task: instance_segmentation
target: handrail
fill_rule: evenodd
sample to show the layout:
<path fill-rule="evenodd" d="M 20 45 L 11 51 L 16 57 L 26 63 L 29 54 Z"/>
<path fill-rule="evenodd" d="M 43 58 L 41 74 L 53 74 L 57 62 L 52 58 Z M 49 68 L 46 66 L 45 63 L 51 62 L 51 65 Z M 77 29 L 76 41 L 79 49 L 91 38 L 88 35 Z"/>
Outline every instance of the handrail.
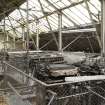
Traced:
<path fill-rule="evenodd" d="M 6 62 L 2 62 L 5 64 L 10 67 L 14 69 L 25 76 L 29 78 L 38 83 L 42 85 L 47 86 L 47 84 L 37 79 L 30 76 L 19 69 L 13 66 Z"/>
<path fill-rule="evenodd" d="M 56 86 L 69 84 L 78 83 L 80 82 L 78 81 L 73 81 L 67 82 L 57 83 L 51 84 L 47 84 L 41 81 L 34 77 L 32 77 L 25 73 L 21 70 L 17 68 L 6 62 L 2 62 L 5 64 L 10 67 L 14 69 L 18 72 L 29 78 L 34 81 L 46 87 Z M 84 81 L 79 81 L 82 82 L 86 82 Z M 103 76 L 105 76 L 104 74 Z M 89 81 L 91 81 L 90 79 Z M 97 76 L 98 76 L 98 75 L 97 74 Z M 74 77 L 73 76 L 73 78 L 74 78 Z M 104 78 L 105 80 L 105 77 Z M 94 79 L 94 81 L 95 81 L 95 80 Z"/>
<path fill-rule="evenodd" d="M 31 79 L 36 82 L 46 87 L 56 86 L 70 84 L 75 82 L 69 82 L 57 83 L 51 84 L 47 84 L 41 81 L 34 77 L 34 78 L 25 73 L 21 70 L 17 68 L 6 62 L 2 62 L 5 64 L 10 67 L 14 69 L 20 73 Z"/>

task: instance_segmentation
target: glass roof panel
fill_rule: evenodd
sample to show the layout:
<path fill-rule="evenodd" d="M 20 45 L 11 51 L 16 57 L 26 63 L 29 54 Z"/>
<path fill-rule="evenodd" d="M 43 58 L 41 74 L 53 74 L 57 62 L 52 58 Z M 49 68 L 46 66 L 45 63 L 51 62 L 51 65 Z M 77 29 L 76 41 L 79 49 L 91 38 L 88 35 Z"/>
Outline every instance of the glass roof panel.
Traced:
<path fill-rule="evenodd" d="M 94 7 L 97 8 L 100 12 L 101 10 L 101 4 L 99 0 L 91 0 L 89 1 L 92 5 L 96 6 Z"/>
<path fill-rule="evenodd" d="M 75 25 L 65 17 L 62 15 L 62 21 L 63 25 L 62 23 L 62 28 L 66 27 L 70 27 Z"/>
<path fill-rule="evenodd" d="M 94 5 L 89 2 L 88 4 L 90 9 L 92 13 L 98 14 L 98 10 Z"/>
<path fill-rule="evenodd" d="M 50 30 L 48 24 L 44 15 L 48 15 L 47 17 L 50 24 L 52 28 L 52 30 L 57 30 L 58 28 L 58 13 L 56 9 L 61 9 L 65 7 L 69 6 L 73 3 L 76 3 L 81 1 L 83 0 L 40 0 L 42 4 L 44 11 L 44 13 L 42 12 L 41 7 L 38 1 L 39 0 L 29 0 L 29 23 L 30 21 L 29 29 L 30 27 L 30 32 L 36 32 L 36 22 L 35 20 L 39 18 L 44 16 L 44 18 L 42 18 L 38 21 L 40 21 L 39 25 L 40 31 L 45 31 L 46 32 Z M 62 28 L 71 27 L 75 26 L 76 25 L 80 25 L 85 24 L 87 25 L 92 22 L 91 21 L 89 14 L 89 11 L 88 11 L 85 3 L 81 3 L 83 4 L 78 4 L 77 6 L 64 9 L 63 11 L 62 9 Z M 27 26 L 25 25 L 26 23 L 27 11 L 26 6 L 26 2 L 20 6 L 19 9 L 17 9 L 10 14 L 9 17 L 6 17 L 6 29 L 9 30 L 15 28 L 16 28 L 16 32 L 21 35 L 22 32 L 21 27 L 22 29 L 21 25 Z M 88 3 L 90 11 L 91 11 L 92 16 L 93 20 L 98 21 L 98 15 L 100 10 L 101 12 L 101 5 L 99 0 L 90 0 Z M 51 5 L 46 1 L 48 1 L 53 4 Z M 10 31 L 13 35 L 13 31 L 14 30 Z M 1 23 L 3 24 L 3 20 Z M 55 6 L 56 8 L 54 8 Z M 54 4 L 54 7 L 53 6 Z"/>
<path fill-rule="evenodd" d="M 55 0 L 57 1 L 53 0 L 48 0 L 58 8 L 60 9 L 61 8 L 65 7 L 65 6 L 63 3 L 67 4 L 66 5 L 67 6 L 71 4 L 68 0 Z"/>

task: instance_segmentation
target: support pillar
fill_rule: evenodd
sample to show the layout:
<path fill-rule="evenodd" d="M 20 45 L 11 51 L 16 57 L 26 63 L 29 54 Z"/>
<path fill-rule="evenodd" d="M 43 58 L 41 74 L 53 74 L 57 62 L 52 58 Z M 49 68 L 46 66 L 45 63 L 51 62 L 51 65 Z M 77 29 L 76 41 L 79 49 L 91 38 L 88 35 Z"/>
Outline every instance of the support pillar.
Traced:
<path fill-rule="evenodd" d="M 36 50 L 39 51 L 39 20 L 37 20 L 36 23 Z"/>
<path fill-rule="evenodd" d="M 102 15 L 101 24 L 101 34 L 102 42 L 102 46 L 101 53 L 104 58 L 105 56 L 105 0 L 101 0 L 101 17 Z"/>
<path fill-rule="evenodd" d="M 25 47 L 25 30 L 23 25 L 22 30 L 22 38 L 23 44 L 22 42 L 23 49 L 27 49 Z"/>
<path fill-rule="evenodd" d="M 13 39 L 14 45 L 13 44 L 14 50 L 16 48 L 15 43 L 16 45 L 15 37 L 14 35 Z"/>
<path fill-rule="evenodd" d="M 7 32 L 6 37 L 7 49 L 9 46 L 9 37 Z"/>
<path fill-rule="evenodd" d="M 6 46 L 6 21 L 5 23 L 6 19 L 5 21 L 6 14 L 5 13 L 5 8 L 4 11 L 4 16 L 3 27 L 4 39 L 4 44 L 3 42 L 4 48 L 4 52 L 5 54 Z M 5 59 L 5 55 L 4 53 L 4 57 Z"/>
<path fill-rule="evenodd" d="M 62 13 L 58 13 L 58 25 L 59 37 L 59 51 L 62 52 Z"/>
<path fill-rule="evenodd" d="M 26 42 L 26 48 L 28 52 L 29 48 L 29 1 L 27 0 L 26 3 L 27 1 L 26 5 L 27 9 L 27 18 L 26 16 L 27 20 L 26 29 L 27 29 Z"/>

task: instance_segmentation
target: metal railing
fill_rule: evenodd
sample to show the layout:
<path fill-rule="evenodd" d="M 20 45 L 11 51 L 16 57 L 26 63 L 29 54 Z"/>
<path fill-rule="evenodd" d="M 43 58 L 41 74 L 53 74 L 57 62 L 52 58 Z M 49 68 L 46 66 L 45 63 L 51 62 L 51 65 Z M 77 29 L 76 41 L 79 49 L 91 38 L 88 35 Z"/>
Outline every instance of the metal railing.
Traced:
<path fill-rule="evenodd" d="M 4 70 L 4 74 L 11 77 L 19 82 L 19 83 L 24 84 L 27 86 L 31 86 L 35 85 L 35 94 L 37 97 L 36 96 L 36 101 L 37 105 L 64 105 L 77 104 L 79 105 L 80 101 L 82 104 L 83 105 L 85 101 L 87 104 L 87 98 L 89 98 L 90 91 L 86 88 L 86 85 L 90 85 L 86 82 L 66 82 L 50 84 L 47 84 L 25 73 L 21 70 L 11 65 L 6 62 L 3 62 L 4 67 L 5 66 Z"/>

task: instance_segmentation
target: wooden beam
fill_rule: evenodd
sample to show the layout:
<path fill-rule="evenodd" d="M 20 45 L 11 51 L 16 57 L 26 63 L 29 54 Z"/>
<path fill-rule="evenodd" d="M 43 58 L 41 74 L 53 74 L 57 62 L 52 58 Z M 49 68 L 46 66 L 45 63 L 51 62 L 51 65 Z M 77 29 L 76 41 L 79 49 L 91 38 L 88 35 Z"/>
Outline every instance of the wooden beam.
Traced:
<path fill-rule="evenodd" d="M 68 82 L 74 82 L 74 83 L 78 82 L 82 82 L 91 81 L 104 80 L 105 79 L 105 75 L 97 75 L 93 76 L 83 76 L 69 77 L 65 77 L 65 81 Z"/>

